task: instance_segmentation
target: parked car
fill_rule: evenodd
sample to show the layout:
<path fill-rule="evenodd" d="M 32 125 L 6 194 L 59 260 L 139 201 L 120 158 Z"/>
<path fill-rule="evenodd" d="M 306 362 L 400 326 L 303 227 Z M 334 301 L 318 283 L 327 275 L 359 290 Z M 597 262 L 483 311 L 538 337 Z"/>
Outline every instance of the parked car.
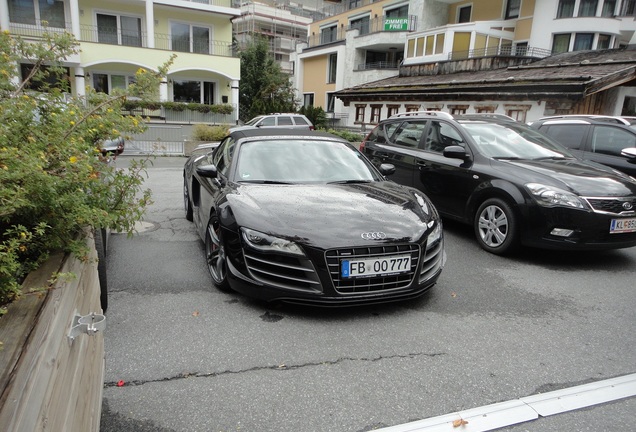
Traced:
<path fill-rule="evenodd" d="M 361 148 L 375 165 L 392 164 L 397 168 L 392 178 L 402 184 L 416 187 L 429 197 L 442 216 L 472 225 L 478 242 L 483 249 L 496 254 L 505 254 L 522 245 L 551 249 L 609 249 L 636 246 L 636 179 L 606 167 L 578 159 L 567 149 L 541 133 L 519 122 L 492 118 L 454 118 L 447 113 L 431 112 L 414 115 L 396 115 L 380 122 L 361 143 Z"/>
<path fill-rule="evenodd" d="M 628 117 L 570 115 L 566 116 L 556 116 L 543 118 L 532 123 L 532 127 L 553 138 L 570 149 L 572 153 L 583 159 L 592 161 L 606 165 L 636 177 L 636 156 L 623 150 L 628 149 L 636 150 L 636 131 L 631 123 L 635 120 Z"/>
<path fill-rule="evenodd" d="M 310 120 L 305 115 L 296 113 L 273 113 L 275 114 L 261 115 L 255 117 L 243 125 L 234 127 L 230 129 L 231 131 L 248 129 L 253 128 L 280 128 L 293 129 L 314 130 L 314 126 Z"/>
<path fill-rule="evenodd" d="M 325 133 L 309 131 L 249 129 L 231 132 L 212 152 L 189 157 L 184 167 L 184 199 L 186 219 L 193 221 L 204 244 L 207 266 L 214 284 L 222 290 L 234 290 L 262 300 L 340 306 L 411 299 L 421 295 L 435 284 L 445 263 L 442 226 L 437 210 L 422 192 L 387 180 L 385 176 L 395 168 L 390 165 L 382 165 L 376 169 L 353 145 L 338 137 Z"/>

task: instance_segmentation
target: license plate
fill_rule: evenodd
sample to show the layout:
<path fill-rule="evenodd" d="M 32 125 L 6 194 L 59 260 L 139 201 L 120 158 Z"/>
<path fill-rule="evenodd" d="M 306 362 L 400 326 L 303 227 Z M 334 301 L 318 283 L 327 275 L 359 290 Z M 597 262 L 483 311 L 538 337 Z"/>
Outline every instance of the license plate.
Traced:
<path fill-rule="evenodd" d="M 629 219 L 612 219 L 610 226 L 610 234 L 619 233 L 636 232 L 636 218 L 631 218 Z"/>
<path fill-rule="evenodd" d="M 408 272 L 411 267 L 411 255 L 397 255 L 375 258 L 367 258 L 351 260 L 341 260 L 341 276 L 344 278 L 370 277 L 379 275 L 386 276 Z"/>

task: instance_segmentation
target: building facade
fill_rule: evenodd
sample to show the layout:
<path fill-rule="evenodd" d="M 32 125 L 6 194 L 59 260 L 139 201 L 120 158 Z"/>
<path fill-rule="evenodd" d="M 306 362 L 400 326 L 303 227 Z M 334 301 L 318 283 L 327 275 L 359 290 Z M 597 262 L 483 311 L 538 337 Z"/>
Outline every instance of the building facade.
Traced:
<path fill-rule="evenodd" d="M 290 74 L 294 74 L 294 64 L 290 59 L 290 54 L 295 52 L 297 45 L 307 40 L 309 26 L 318 15 L 316 9 L 302 4 L 288 1 L 262 0 L 258 2 L 243 2 L 240 6 L 241 15 L 233 19 L 234 35 L 240 49 L 252 40 L 255 35 L 266 39 L 269 43 L 270 51 L 283 71 Z"/>
<path fill-rule="evenodd" d="M 594 103 L 585 103 L 584 99 L 591 96 L 586 90 L 577 96 L 570 93 L 562 100 L 559 92 L 552 97 L 540 91 L 555 70 L 553 63 L 543 62 L 549 69 L 528 72 L 534 62 L 557 54 L 625 48 L 635 43 L 636 23 L 634 17 L 636 1 L 630 0 L 431 0 L 416 11 L 410 1 L 409 7 L 418 24 L 404 33 L 404 44 L 398 49 L 404 54 L 399 68 L 383 79 L 360 81 L 351 85 L 345 85 L 333 95 L 341 105 L 346 126 L 367 127 L 397 112 L 421 110 L 441 110 L 454 113 L 495 112 L 512 116 L 522 121 L 530 121 L 547 114 L 589 110 L 601 111 L 605 114 L 619 114 L 626 99 L 634 96 L 631 87 L 623 85 L 625 81 L 611 83 L 611 96 L 607 88 L 599 90 L 609 101 L 601 101 L 598 93 Z M 529 86 L 517 85 L 520 75 L 536 81 L 533 93 L 528 93 Z M 341 71 L 337 66 L 334 75 L 357 76 L 343 62 Z M 310 53 L 303 50 L 304 62 L 311 62 Z M 567 79 L 574 79 L 575 71 L 571 69 Z M 314 101 L 315 105 L 329 107 L 321 101 Z M 301 82 L 302 93 L 307 92 L 307 86 Z M 556 73 L 555 80 L 564 78 Z"/>
<path fill-rule="evenodd" d="M 135 73 L 139 68 L 155 71 L 174 53 L 176 58 L 158 92 L 160 101 L 191 102 L 206 104 L 231 104 L 238 108 L 238 85 L 240 78 L 240 62 L 233 47 L 231 18 L 241 15 L 239 9 L 232 7 L 232 0 L 131 0 L 126 2 L 102 0 L 0 0 L 0 29 L 30 39 L 36 39 L 46 31 L 69 31 L 80 42 L 80 53 L 65 60 L 73 95 L 84 96 L 86 85 L 107 94 L 116 88 L 125 88 L 133 82 Z M 238 119 L 236 109 L 232 118 Z"/>

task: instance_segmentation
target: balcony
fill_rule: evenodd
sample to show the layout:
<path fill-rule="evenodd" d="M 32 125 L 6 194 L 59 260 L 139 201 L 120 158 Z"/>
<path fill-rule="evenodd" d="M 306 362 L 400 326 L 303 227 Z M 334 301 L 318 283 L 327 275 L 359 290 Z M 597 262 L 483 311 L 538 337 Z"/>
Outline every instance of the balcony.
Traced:
<path fill-rule="evenodd" d="M 356 68 L 357 71 L 369 70 L 380 69 L 398 69 L 399 65 L 397 62 L 391 62 L 382 61 L 378 62 L 372 62 L 368 63 L 358 64 Z"/>
<path fill-rule="evenodd" d="M 210 41 L 202 39 L 197 40 L 174 38 L 170 35 L 155 32 L 154 37 L 155 45 L 153 49 L 227 57 L 238 57 L 235 47 L 230 41 Z M 80 39 L 83 42 L 90 42 L 131 47 L 149 48 L 147 33 L 143 31 L 139 32 L 132 32 L 120 31 L 115 28 L 100 28 L 90 25 L 82 25 L 80 30 L 81 34 Z"/>
<path fill-rule="evenodd" d="M 521 46 L 517 47 L 509 46 L 503 46 L 499 47 L 492 47 L 462 51 L 453 51 L 447 54 L 447 60 L 457 60 L 495 56 L 514 57 L 523 57 L 542 58 L 550 56 L 552 54 L 551 50 L 533 47 Z"/>

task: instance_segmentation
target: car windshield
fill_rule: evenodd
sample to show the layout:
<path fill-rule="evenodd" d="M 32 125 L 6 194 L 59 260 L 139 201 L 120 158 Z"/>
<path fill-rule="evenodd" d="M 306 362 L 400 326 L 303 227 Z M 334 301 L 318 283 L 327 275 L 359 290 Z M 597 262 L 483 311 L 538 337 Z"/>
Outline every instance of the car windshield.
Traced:
<path fill-rule="evenodd" d="M 264 183 L 272 184 L 303 183 L 344 183 L 367 182 L 379 180 L 380 176 L 370 163 L 359 152 L 342 142 L 300 138 L 296 139 L 286 139 L 275 138 L 271 139 L 245 142 L 240 146 L 234 178 L 237 182 Z"/>
<path fill-rule="evenodd" d="M 256 124 L 258 121 L 262 119 L 262 116 L 259 116 L 252 119 L 246 123 L 244 124 L 247 125 L 252 126 Z"/>
<path fill-rule="evenodd" d="M 567 149 L 539 132 L 517 123 L 500 123 L 467 122 L 462 124 L 467 132 L 472 136 L 480 153 L 488 157 L 503 159 L 551 159 L 572 158 L 573 156 Z"/>

